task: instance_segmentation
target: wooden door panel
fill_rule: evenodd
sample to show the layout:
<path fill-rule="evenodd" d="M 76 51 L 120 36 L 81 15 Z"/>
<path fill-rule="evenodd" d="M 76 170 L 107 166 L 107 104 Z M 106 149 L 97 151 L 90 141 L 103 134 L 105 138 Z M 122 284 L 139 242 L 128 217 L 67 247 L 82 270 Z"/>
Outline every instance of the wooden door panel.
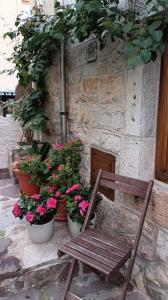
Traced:
<path fill-rule="evenodd" d="M 157 132 L 156 158 L 156 175 L 155 173 L 156 179 L 157 179 L 168 183 L 168 47 L 167 47 L 164 55 L 162 61 L 161 72 L 159 101 L 158 110 Z"/>
<path fill-rule="evenodd" d="M 91 149 L 91 185 L 94 186 L 99 169 L 103 169 L 105 171 L 111 172 L 115 173 L 115 156 L 111 154 L 92 148 Z M 114 200 L 114 191 L 110 189 L 106 188 L 101 188 L 100 191 L 107 197 L 112 200 Z"/>

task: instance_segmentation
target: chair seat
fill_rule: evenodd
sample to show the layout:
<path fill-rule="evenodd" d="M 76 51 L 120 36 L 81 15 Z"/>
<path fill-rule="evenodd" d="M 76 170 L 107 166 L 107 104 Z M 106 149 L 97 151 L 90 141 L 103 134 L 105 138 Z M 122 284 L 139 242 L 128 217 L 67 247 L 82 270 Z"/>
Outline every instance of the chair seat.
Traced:
<path fill-rule="evenodd" d="M 104 273 L 106 276 L 110 276 L 116 273 L 124 264 L 129 258 L 131 256 L 132 246 L 127 243 L 123 240 L 117 238 L 113 236 L 109 236 L 103 233 L 103 234 L 99 233 L 95 230 L 91 229 L 87 229 L 75 238 L 74 238 L 69 242 L 59 248 L 58 252 L 58 256 L 63 256 L 61 255 L 67 254 L 91 267 Z"/>

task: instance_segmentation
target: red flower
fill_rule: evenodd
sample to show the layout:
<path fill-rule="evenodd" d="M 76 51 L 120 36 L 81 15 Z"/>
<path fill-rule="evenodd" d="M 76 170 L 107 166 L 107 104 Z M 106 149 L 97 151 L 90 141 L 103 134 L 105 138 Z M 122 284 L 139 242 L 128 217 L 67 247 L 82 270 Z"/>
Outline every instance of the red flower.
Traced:
<path fill-rule="evenodd" d="M 32 197 L 34 200 L 38 200 L 39 199 L 39 195 L 37 194 L 33 194 Z"/>
<path fill-rule="evenodd" d="M 58 171 L 61 171 L 62 170 L 64 166 L 61 164 L 58 166 Z"/>
<path fill-rule="evenodd" d="M 19 205 L 18 202 L 16 204 L 15 202 L 12 212 L 15 217 L 18 217 L 22 215 L 22 213 Z"/>
<path fill-rule="evenodd" d="M 48 168 L 51 169 L 52 169 L 53 166 L 52 165 L 48 165 Z"/>
<path fill-rule="evenodd" d="M 47 208 L 56 208 L 57 204 L 57 200 L 55 198 L 51 197 L 50 196 L 47 200 L 46 204 L 47 206 Z"/>
<path fill-rule="evenodd" d="M 36 212 L 37 210 L 37 214 L 38 212 L 41 216 L 44 215 L 46 213 L 46 209 L 41 205 L 40 204 L 37 208 Z"/>
<path fill-rule="evenodd" d="M 34 219 L 34 214 L 30 211 L 28 211 L 26 215 L 26 220 L 30 223 L 32 223 Z"/>

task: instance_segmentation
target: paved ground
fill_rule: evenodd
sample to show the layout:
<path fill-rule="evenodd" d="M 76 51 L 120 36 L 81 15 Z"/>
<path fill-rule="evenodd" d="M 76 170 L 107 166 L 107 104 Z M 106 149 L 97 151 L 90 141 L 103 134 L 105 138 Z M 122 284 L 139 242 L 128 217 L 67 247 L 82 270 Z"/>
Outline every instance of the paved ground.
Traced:
<path fill-rule="evenodd" d="M 16 255 L 21 260 L 23 265 L 27 268 L 32 267 L 41 263 L 45 263 L 45 261 L 49 261 L 57 259 L 56 250 L 59 238 L 63 236 L 63 240 L 69 238 L 68 232 L 66 224 L 63 225 L 57 224 L 55 234 L 53 238 L 50 242 L 43 245 L 36 245 L 31 242 L 28 236 L 24 223 L 19 221 L 14 218 L 11 212 L 12 207 L 18 196 L 18 187 L 13 185 L 12 180 L 0 180 L 0 239 L 4 237 L 10 237 L 13 241 L 8 250 L 9 254 Z M 94 272 L 76 277 L 74 281 L 72 289 L 78 296 L 85 300 L 112 300 L 121 293 L 121 287 L 112 285 L 111 283 L 107 283 L 97 275 Z M 0 297 L 0 300 L 22 300 L 26 299 L 37 300 L 60 300 L 62 291 L 65 283 L 63 281 L 55 284 L 51 283 L 41 288 L 35 289 L 28 289 L 28 290 L 15 295 L 11 294 L 7 297 Z M 134 291 L 128 295 L 127 300 L 150 300 L 147 296 L 137 291 Z M 53 277 L 51 273 L 49 277 Z"/>
<path fill-rule="evenodd" d="M 93 273 L 88 275 L 84 275 L 81 277 L 75 278 L 74 282 L 72 286 L 72 292 L 73 292 L 84 300 L 121 300 L 118 298 L 121 293 L 121 287 L 115 287 L 111 284 L 107 283 L 102 279 Z M 60 300 L 64 285 L 64 282 L 53 284 L 40 289 L 31 289 L 22 293 L 18 295 L 12 295 L 8 297 L 4 297 L 0 298 L 0 299 L 5 300 L 23 300 L 27 299 L 36 300 Z M 128 294 L 126 300 L 151 300 L 146 296 L 141 294 L 137 291 Z"/>

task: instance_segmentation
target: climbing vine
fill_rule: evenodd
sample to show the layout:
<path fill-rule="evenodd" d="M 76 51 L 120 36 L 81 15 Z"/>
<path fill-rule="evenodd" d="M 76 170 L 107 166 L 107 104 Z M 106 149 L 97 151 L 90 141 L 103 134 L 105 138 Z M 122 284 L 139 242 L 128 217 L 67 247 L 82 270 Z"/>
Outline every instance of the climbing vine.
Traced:
<path fill-rule="evenodd" d="M 15 119 L 19 120 L 24 128 L 33 132 L 35 129 L 42 130 L 46 130 L 47 119 L 43 110 L 43 105 L 47 97 L 45 90 L 45 77 L 46 71 L 52 64 L 53 56 L 59 49 L 62 42 L 72 42 L 77 40 L 82 41 L 91 36 L 99 40 L 100 49 L 104 47 L 107 41 L 111 40 L 112 42 L 118 39 L 124 40 L 127 46 L 126 53 L 128 57 L 128 62 L 129 68 L 133 68 L 140 63 L 147 63 L 156 59 L 159 54 L 163 54 L 165 49 L 164 32 L 168 24 L 168 0 L 156 0 L 154 5 L 152 0 L 146 0 L 146 5 L 145 16 L 139 13 L 136 6 L 136 2 L 132 3 L 127 9 L 123 9 L 119 4 L 119 0 L 76 0 L 76 5 L 65 7 L 60 6 L 57 0 L 55 4 L 56 12 L 55 16 L 36 15 L 23 19 L 18 17 L 15 24 L 17 26 L 15 31 L 8 32 L 4 35 L 17 42 L 10 60 L 15 66 L 13 70 L 8 72 L 16 72 L 20 84 L 25 86 L 31 81 L 36 83 L 36 90 L 31 90 L 14 105 L 14 110 L 13 115 Z"/>

